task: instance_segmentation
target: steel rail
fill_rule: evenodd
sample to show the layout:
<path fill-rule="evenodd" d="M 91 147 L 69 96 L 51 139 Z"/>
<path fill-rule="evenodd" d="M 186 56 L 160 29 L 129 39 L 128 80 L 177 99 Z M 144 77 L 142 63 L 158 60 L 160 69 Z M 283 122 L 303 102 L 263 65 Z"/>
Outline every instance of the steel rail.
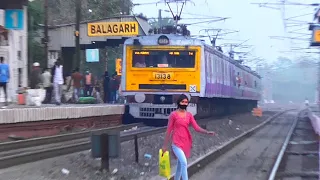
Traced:
<path fill-rule="evenodd" d="M 134 123 L 136 124 L 123 125 L 112 127 L 93 130 L 89 130 L 81 132 L 71 133 L 60 135 L 46 137 L 36 138 L 11 142 L 0 143 L 0 152 L 7 151 L 9 151 L 13 149 L 18 149 L 36 146 L 49 144 L 62 142 L 67 141 L 84 138 L 89 137 L 92 133 L 96 134 L 109 133 L 107 132 L 118 131 L 122 131 L 136 126 L 139 127 L 145 126 L 141 123 Z"/>
<path fill-rule="evenodd" d="M 40 160 L 59 156 L 78 152 L 90 149 L 91 147 L 91 143 L 89 140 L 86 142 L 82 142 L 74 144 L 71 144 L 58 147 L 44 149 L 31 152 L 22 153 L 3 157 L 0 158 L 0 169 L 11 167 L 17 165 L 33 162 Z M 161 133 L 165 132 L 166 128 L 167 127 L 163 127 L 159 128 L 151 129 L 134 133 L 125 135 L 121 135 L 120 140 L 122 142 L 131 141 L 129 140 L 134 140 L 135 136 L 139 138 L 146 137 L 152 135 Z"/>
<path fill-rule="evenodd" d="M 293 133 L 295 129 L 299 119 L 299 117 L 297 117 L 294 121 L 288 133 L 284 142 L 278 155 L 274 165 L 269 176 L 268 180 L 274 180 L 278 171 L 278 169 L 285 153 L 288 145 L 292 136 Z"/>

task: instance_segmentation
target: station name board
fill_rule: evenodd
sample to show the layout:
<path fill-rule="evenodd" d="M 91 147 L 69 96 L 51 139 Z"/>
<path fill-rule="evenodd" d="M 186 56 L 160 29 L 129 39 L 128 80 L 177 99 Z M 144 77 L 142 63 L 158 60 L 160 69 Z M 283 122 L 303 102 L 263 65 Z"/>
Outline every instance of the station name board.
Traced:
<path fill-rule="evenodd" d="M 88 36 L 92 37 L 95 36 L 137 36 L 139 33 L 139 26 L 137 22 L 101 22 L 99 23 L 88 23 Z"/>

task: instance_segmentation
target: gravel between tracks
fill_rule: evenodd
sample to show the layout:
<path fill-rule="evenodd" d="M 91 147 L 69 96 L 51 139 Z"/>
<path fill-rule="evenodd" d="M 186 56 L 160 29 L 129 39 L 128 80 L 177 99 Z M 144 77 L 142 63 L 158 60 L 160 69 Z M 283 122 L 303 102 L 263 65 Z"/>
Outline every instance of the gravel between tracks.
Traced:
<path fill-rule="evenodd" d="M 110 160 L 111 172 L 116 168 L 119 171 L 113 175 L 99 172 L 100 163 L 100 159 L 91 159 L 91 151 L 86 151 L 49 159 L 1 170 L 0 171 L 0 180 L 83 180 L 100 180 L 104 179 L 123 180 L 148 180 L 158 174 L 158 152 L 162 145 L 164 133 L 162 133 L 139 139 L 139 164 L 135 163 L 134 145 L 132 141 L 121 143 L 121 158 Z M 265 112 L 263 117 L 261 119 L 257 119 L 249 114 L 244 114 L 232 116 L 229 118 L 219 119 L 211 121 L 200 121 L 199 124 L 207 123 L 207 129 L 212 130 L 218 133 L 218 137 L 212 137 L 196 133 L 192 128 L 193 140 L 192 156 L 189 160 L 189 163 L 200 157 L 216 147 L 249 129 L 257 125 L 275 113 L 276 112 Z M 171 159 L 172 171 L 174 171 L 176 162 L 172 157 Z M 151 154 L 153 158 L 149 159 L 143 158 L 145 153 Z M 63 167 L 71 172 L 67 175 L 62 172 Z M 231 126 L 229 123 L 230 119 L 232 122 Z"/>

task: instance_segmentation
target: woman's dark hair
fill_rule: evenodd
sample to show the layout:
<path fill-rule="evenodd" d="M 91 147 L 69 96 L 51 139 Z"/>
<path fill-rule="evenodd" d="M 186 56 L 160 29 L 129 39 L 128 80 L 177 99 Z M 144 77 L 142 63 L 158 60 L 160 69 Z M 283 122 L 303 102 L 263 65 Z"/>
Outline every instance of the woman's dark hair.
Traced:
<path fill-rule="evenodd" d="M 181 94 L 177 100 L 177 105 L 179 105 L 182 100 L 187 99 L 189 101 L 188 97 L 184 94 Z"/>

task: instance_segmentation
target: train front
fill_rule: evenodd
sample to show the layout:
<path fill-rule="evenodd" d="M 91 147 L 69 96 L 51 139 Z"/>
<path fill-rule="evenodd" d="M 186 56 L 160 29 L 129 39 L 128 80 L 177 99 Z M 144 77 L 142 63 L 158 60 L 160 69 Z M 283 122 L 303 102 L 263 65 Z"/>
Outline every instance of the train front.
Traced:
<path fill-rule="evenodd" d="M 176 102 L 180 94 L 186 94 L 190 100 L 190 104 L 187 110 L 195 115 L 197 112 L 197 101 L 200 94 L 200 69 L 201 47 L 201 43 L 187 38 L 183 36 L 170 34 L 168 35 L 154 35 L 131 38 L 126 40 L 124 46 L 124 54 L 122 68 L 122 80 L 121 85 L 123 94 L 126 98 L 130 113 L 134 118 L 151 119 L 167 119 L 170 113 L 176 109 Z"/>

